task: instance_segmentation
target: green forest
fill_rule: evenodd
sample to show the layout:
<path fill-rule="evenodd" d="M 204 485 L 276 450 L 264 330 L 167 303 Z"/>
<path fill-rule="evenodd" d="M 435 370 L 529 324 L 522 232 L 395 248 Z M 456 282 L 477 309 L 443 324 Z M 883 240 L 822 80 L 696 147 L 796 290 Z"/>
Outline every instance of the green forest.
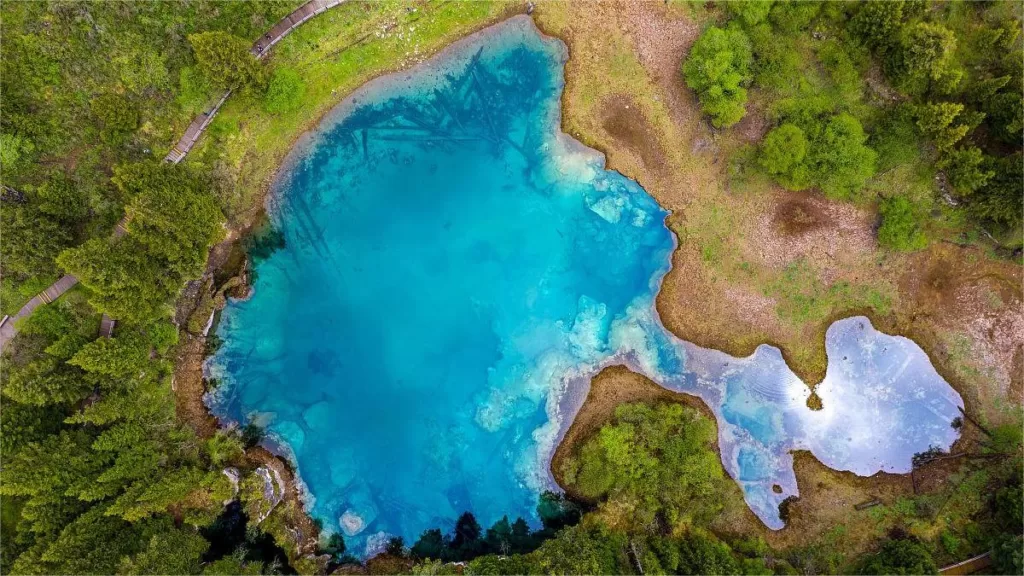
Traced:
<path fill-rule="evenodd" d="M 2 221 L 0 313 L 10 315 L 63 274 L 73 274 L 81 285 L 24 320 L 2 359 L 0 438 L 0 574 L 249 574 L 338 572 L 380 574 L 658 574 L 935 573 L 940 565 L 992 549 L 995 572 L 1017 575 L 1024 571 L 1020 426 L 986 429 L 978 463 L 965 462 L 944 492 L 908 498 L 875 512 L 885 530 L 870 553 L 851 557 L 842 552 L 841 536 L 779 551 L 757 538 L 723 532 L 713 523 L 725 501 L 739 497 L 718 460 L 714 420 L 678 404 L 625 404 L 577 449 L 560 473 L 568 496 L 545 493 L 538 502 L 539 527 L 509 517 L 484 528 L 467 512 L 450 532 L 429 529 L 414 543 L 393 540 L 381 555 L 362 562 L 347 552 L 340 535 L 324 536 L 314 553 L 299 554 L 289 536 L 288 515 L 299 513 L 283 504 L 257 526 L 264 504 L 252 453 L 261 431 L 229 429 L 205 439 L 175 416 L 174 368 L 182 335 L 173 319 L 184 285 L 203 276 L 211 246 L 222 240 L 239 191 L 217 162 L 194 161 L 172 166 L 161 161 L 193 118 L 230 89 L 266 115 L 295 111 L 307 91 L 301 71 L 250 55 L 251 43 L 300 3 L 294 0 L 194 2 L 4 2 L 0 48 L 0 217 Z M 731 178 L 757 179 L 854 203 L 878 202 L 878 242 L 890 251 L 914 251 L 936 241 L 983 245 L 998 257 L 1020 258 L 1024 204 L 1024 76 L 1020 2 L 826 2 L 767 0 L 720 3 L 720 17 L 705 28 L 678 70 L 714 129 L 728 131 L 745 118 L 752 90 L 763 94 L 768 127 L 762 140 L 728 157 Z M 97 337 L 103 314 L 118 320 L 113 338 Z M 127 235 L 111 238 L 116 223 L 127 217 Z M 223 471 L 228 466 L 241 471 L 237 487 Z M 921 186 L 889 186 L 896 177 Z"/>
<path fill-rule="evenodd" d="M 773 2 L 723 2 L 727 19 L 704 30 L 681 67 L 686 84 L 696 93 L 702 109 L 716 128 L 728 129 L 745 117 L 749 89 L 764 93 L 770 128 L 760 144 L 735 159 L 740 172 L 759 173 L 790 190 L 816 189 L 829 198 L 858 202 L 881 195 L 879 241 L 884 247 L 902 251 L 920 249 L 929 241 L 926 231 L 941 228 L 970 239 L 982 236 L 999 247 L 1017 249 L 1021 246 L 1024 119 L 1020 5 L 1010 2 L 822 2 L 783 0 Z M 939 196 L 895 195 L 878 188 L 892 172 L 911 179 L 939 181 Z"/>

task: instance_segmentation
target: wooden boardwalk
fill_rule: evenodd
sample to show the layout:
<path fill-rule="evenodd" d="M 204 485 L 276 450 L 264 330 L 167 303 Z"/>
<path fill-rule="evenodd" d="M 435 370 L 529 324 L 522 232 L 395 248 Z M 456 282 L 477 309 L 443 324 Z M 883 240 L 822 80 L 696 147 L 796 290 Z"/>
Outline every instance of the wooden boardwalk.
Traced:
<path fill-rule="evenodd" d="M 101 321 L 100 328 L 100 335 L 105 338 L 111 338 L 116 322 L 112 319 L 106 314 L 103 314 Z"/>
<path fill-rule="evenodd" d="M 51 303 L 77 284 L 77 278 L 70 274 L 64 276 L 28 301 L 17 313 L 6 319 L 0 327 L 0 352 L 17 332 L 17 322 L 31 315 L 34 310 L 41 305 Z M 111 235 L 111 239 L 118 239 L 126 234 L 129 219 L 126 214 L 116 225 Z M 104 314 L 104 320 L 110 320 L 110 330 L 113 330 L 113 322 Z M 101 321 L 101 333 L 103 325 Z"/>
<path fill-rule="evenodd" d="M 984 553 L 969 559 L 940 569 L 939 574 L 945 576 L 959 576 L 980 573 L 992 564 L 991 552 Z"/>
<path fill-rule="evenodd" d="M 270 48 L 303 23 L 329 9 L 345 2 L 347 0 L 310 0 L 283 18 L 264 35 L 253 44 L 250 52 L 259 59 L 264 59 L 268 54 Z M 0 352 L 17 332 L 16 324 L 20 320 L 29 316 L 38 306 L 49 303 L 58 298 L 79 282 L 74 276 L 66 275 L 34 297 L 13 316 L 4 318 L 0 326 Z M 231 94 L 231 90 L 227 90 L 213 106 L 196 117 L 176 144 L 164 158 L 165 162 L 176 164 L 182 161 L 198 140 L 209 125 L 221 107 Z M 101 324 L 101 336 L 110 337 L 116 322 L 104 314 Z M 120 238 L 127 233 L 128 216 L 125 216 L 115 227 L 111 238 Z M 9 187 L 2 189 L 6 193 Z"/>
<path fill-rule="evenodd" d="M 15 314 L 6 320 L 0 328 L 0 350 L 4 347 L 9 340 L 13 338 L 17 330 L 16 326 L 17 322 L 29 316 L 37 307 L 51 302 L 58 298 L 78 283 L 78 279 L 71 275 L 65 275 L 53 284 L 31 299 Z"/>
<path fill-rule="evenodd" d="M 290 33 L 294 29 L 317 15 L 335 6 L 342 4 L 345 0 L 310 0 L 283 18 L 268 31 L 265 35 L 252 44 L 250 51 L 257 59 L 264 59 L 269 53 L 269 49 Z M 203 112 L 193 120 L 177 143 L 169 152 L 163 161 L 176 164 L 182 161 L 202 135 L 224 103 L 231 94 L 231 90 L 227 90 L 213 106 Z"/>

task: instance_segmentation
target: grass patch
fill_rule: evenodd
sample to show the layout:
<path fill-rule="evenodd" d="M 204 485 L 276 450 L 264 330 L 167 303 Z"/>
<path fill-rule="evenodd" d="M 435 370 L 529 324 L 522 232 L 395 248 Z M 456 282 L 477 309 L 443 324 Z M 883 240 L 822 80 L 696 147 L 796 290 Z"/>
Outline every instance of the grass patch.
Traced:
<path fill-rule="evenodd" d="M 880 315 L 888 315 L 892 307 L 892 299 L 888 294 L 873 287 L 844 281 L 837 281 L 827 285 L 821 281 L 816 271 L 810 267 L 805 260 L 800 259 L 786 267 L 778 278 L 765 287 L 765 295 L 776 298 L 779 302 L 777 312 L 780 318 L 793 324 L 819 323 L 828 319 L 837 313 L 848 310 L 869 309 Z"/>

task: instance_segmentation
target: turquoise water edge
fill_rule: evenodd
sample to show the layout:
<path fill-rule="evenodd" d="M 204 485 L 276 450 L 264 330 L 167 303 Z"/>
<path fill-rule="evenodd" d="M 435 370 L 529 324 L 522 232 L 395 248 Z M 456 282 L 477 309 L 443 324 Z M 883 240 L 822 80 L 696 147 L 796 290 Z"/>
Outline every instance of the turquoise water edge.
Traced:
<path fill-rule="evenodd" d="M 209 373 L 225 382 L 206 399 L 214 412 L 225 421 L 258 422 L 293 460 L 306 486 L 308 510 L 329 531 L 343 532 L 351 550 L 371 554 L 389 535 L 403 536 L 409 544 L 427 527 L 449 528 L 468 509 L 486 526 L 506 515 L 537 523 L 534 510 L 539 491 L 555 487 L 547 469 L 551 454 L 586 394 L 589 378 L 604 366 L 622 363 L 669 388 L 701 397 L 716 414 L 722 462 L 757 516 L 772 529 L 782 528 L 778 504 L 798 492 L 790 451 L 806 449 L 831 468 L 869 475 L 878 471 L 909 472 L 913 455 L 934 446 L 947 450 L 959 435 L 951 425 L 964 403 L 911 340 L 877 332 L 863 316 L 839 320 L 826 333 L 827 377 L 817 388 L 824 409 L 807 409 L 808 387 L 787 367 L 778 349 L 764 345 L 748 358 L 736 358 L 680 340 L 662 327 L 653 303 L 676 243 L 660 206 L 637 183 L 604 167 L 604 158 L 559 132 L 559 105 L 567 50 L 560 41 L 542 36 L 528 17 L 520 16 L 476 34 L 415 68 L 372 82 L 338 107 L 290 157 L 267 204 L 273 224 L 285 245 L 254 264 L 254 289 L 250 299 L 229 302 L 217 331 L 224 344 L 208 363 Z"/>

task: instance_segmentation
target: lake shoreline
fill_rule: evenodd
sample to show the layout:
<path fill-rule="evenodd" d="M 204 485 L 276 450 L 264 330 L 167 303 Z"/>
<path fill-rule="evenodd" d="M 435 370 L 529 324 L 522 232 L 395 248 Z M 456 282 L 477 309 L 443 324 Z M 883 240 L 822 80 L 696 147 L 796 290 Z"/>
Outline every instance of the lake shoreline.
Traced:
<path fill-rule="evenodd" d="M 920 331 L 915 324 L 900 326 L 894 317 L 883 316 L 879 317 L 869 309 L 857 313 L 868 316 L 878 329 L 887 333 L 894 333 L 903 334 L 912 338 L 928 350 L 933 349 L 934 338 L 928 337 L 926 329 L 923 334 L 915 334 L 915 331 Z M 687 333 L 685 339 L 699 345 L 714 348 L 731 354 L 746 355 L 742 352 L 750 353 L 751 349 L 745 344 L 738 344 L 728 337 L 723 335 L 720 340 L 711 341 L 699 338 L 692 338 Z M 764 340 L 781 349 L 788 365 L 802 377 L 805 382 L 819 382 L 821 379 L 813 369 L 807 370 L 804 363 L 793 358 L 789 347 L 770 340 Z M 252 230 L 252 223 L 258 219 L 253 219 L 238 228 L 233 228 L 227 242 L 236 249 Z M 266 200 L 274 186 L 269 182 L 259 196 L 261 206 L 258 210 L 257 215 L 262 216 L 265 210 Z M 567 97 L 564 92 L 559 110 L 562 114 L 560 129 L 565 133 L 569 133 L 565 124 L 566 102 Z M 292 145 L 289 149 L 293 149 L 301 145 L 301 140 L 309 135 L 312 130 L 308 129 L 292 139 Z M 659 315 L 663 315 L 663 308 L 674 304 L 664 303 L 662 297 L 657 297 L 656 302 Z M 979 407 L 972 407 L 973 398 L 964 393 L 963 397 L 969 411 L 974 411 Z M 215 275 L 224 273 L 219 264 L 208 269 L 208 274 Z M 833 319 L 853 315 L 851 310 L 832 313 Z M 831 322 L 826 322 L 820 338 L 817 339 L 822 352 L 824 351 L 824 331 Z M 318 125 L 329 114 L 334 111 L 337 104 L 315 121 L 313 125 Z M 961 387 L 956 385 L 955 380 L 947 377 L 948 381 L 959 391 Z M 567 66 L 563 72 L 568 83 L 570 71 Z M 609 157 L 607 164 L 608 169 L 615 169 L 614 164 Z M 671 259 L 674 268 L 675 264 L 677 250 L 673 251 Z M 556 452 L 561 451 L 565 441 L 557 443 Z M 481 29 L 494 25 L 494 20 L 482 25 Z M 275 182 L 282 172 L 281 168 L 275 172 Z M 287 458 L 277 456 L 278 460 L 287 463 Z M 344 102 L 351 98 L 351 93 L 340 101 Z M 566 433 L 571 429 L 573 423 L 569 421 Z M 600 150 L 600 148 L 589 143 L 583 144 Z M 558 36 L 545 32 L 546 36 L 558 38 Z M 942 370 L 940 366 L 941 362 L 935 362 L 936 368 Z M 451 44 L 442 49 L 442 51 L 451 48 Z M 385 76 L 396 73 L 392 72 L 382 74 Z M 503 20 L 507 16 L 502 16 L 497 20 Z M 472 34 L 480 34 L 479 29 Z M 282 168 L 287 161 L 282 160 Z M 185 370 L 193 370 L 195 367 L 190 367 Z M 651 192 L 654 197 L 658 199 L 657 195 Z M 209 410 L 205 416 L 210 417 Z M 435 57 L 435 53 L 427 57 Z M 672 313 L 666 309 L 667 315 Z M 200 424 L 196 420 L 193 425 Z M 468 37 L 459 41 L 464 42 Z M 629 172 L 622 172 L 628 176 Z M 672 330 L 682 337 L 676 330 Z M 215 261 L 211 260 L 211 266 Z M 289 469 L 292 464 L 288 463 Z M 362 88 L 355 90 L 359 92 Z M 189 395 L 195 392 L 188 392 Z M 671 272 L 665 276 L 667 278 Z M 567 441 L 571 443 L 572 439 Z M 903 329 L 897 330 L 898 327 Z"/>

